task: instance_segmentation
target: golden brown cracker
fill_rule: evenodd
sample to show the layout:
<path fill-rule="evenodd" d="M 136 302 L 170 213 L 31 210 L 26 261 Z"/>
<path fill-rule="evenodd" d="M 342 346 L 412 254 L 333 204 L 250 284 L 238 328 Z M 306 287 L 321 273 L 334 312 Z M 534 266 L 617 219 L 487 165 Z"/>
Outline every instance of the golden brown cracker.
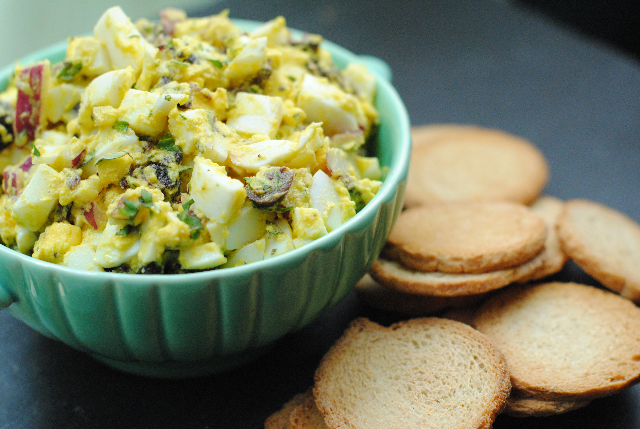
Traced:
<path fill-rule="evenodd" d="M 537 399 L 565 402 L 590 399 L 615 393 L 637 382 L 640 377 L 640 309 L 629 300 L 618 295 L 595 287 L 574 283 L 551 282 L 547 283 L 513 286 L 504 290 L 487 300 L 477 312 L 472 325 L 491 338 L 505 355 L 514 389 Z"/>
<path fill-rule="evenodd" d="M 558 198 L 551 196 L 543 195 L 534 202 L 530 207 L 533 212 L 543 218 L 547 225 L 547 236 L 544 247 L 543 254 L 544 263 L 542 267 L 531 275 L 526 281 L 540 280 L 558 272 L 564 267 L 569 258 L 562 249 L 557 232 L 557 227 L 559 216 L 562 211 L 564 202 Z"/>
<path fill-rule="evenodd" d="M 408 209 L 401 213 L 388 239 L 385 251 L 385 257 L 398 260 L 407 267 L 422 271 L 436 271 L 444 273 L 481 273 L 509 268 L 519 265 L 531 259 L 543 250 L 547 233 L 547 228 L 545 222 L 524 205 L 508 202 L 469 202 L 425 206 Z"/>
<path fill-rule="evenodd" d="M 541 254 L 516 267 L 484 273 L 474 274 L 455 274 L 436 272 L 424 272 L 411 269 L 404 266 L 396 261 L 392 261 L 380 258 L 374 263 L 369 273 L 375 280 L 389 288 L 402 292 L 421 295 L 448 297 L 460 296 L 477 295 L 501 288 L 515 282 L 528 278 L 532 273 L 541 268 L 544 262 Z"/>
<path fill-rule="evenodd" d="M 489 201 L 504 200 L 528 204 L 539 196 L 548 182 L 549 170 L 546 159 L 538 148 L 530 142 L 520 137 L 498 130 L 472 126 L 439 124 L 413 128 L 412 135 L 414 140 L 405 199 L 406 207 L 456 201 Z"/>
<path fill-rule="evenodd" d="M 572 259 L 586 272 L 608 288 L 636 302 L 640 302 L 640 224 L 618 211 L 597 202 L 580 199 L 566 201 L 558 222 L 558 233 L 563 250 Z"/>

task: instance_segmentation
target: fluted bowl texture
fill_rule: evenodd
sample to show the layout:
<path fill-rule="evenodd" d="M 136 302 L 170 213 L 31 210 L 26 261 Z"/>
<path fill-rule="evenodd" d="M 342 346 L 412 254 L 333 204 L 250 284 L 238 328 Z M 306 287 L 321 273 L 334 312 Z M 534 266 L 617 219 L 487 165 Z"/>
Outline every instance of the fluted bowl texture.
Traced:
<path fill-rule="evenodd" d="M 0 307 L 45 336 L 59 340 L 111 366 L 127 372 L 154 377 L 190 377 L 216 373 L 252 360 L 281 337 L 305 326 L 346 296 L 378 256 L 402 207 L 411 147 L 409 119 L 404 104 L 389 81 L 389 69 L 374 57 L 360 57 L 326 40 L 323 45 L 333 56 L 338 68 L 355 61 L 366 64 L 377 77 L 377 105 L 380 115 L 380 128 L 372 150 L 388 170 L 380 191 L 370 203 L 353 218 L 334 231 L 303 247 L 268 260 L 226 269 L 180 275 L 141 275 L 80 271 L 38 260 L 0 245 Z M 64 59 L 67 42 L 57 44 L 21 59 L 23 64 L 46 58 L 54 62 Z M 0 91 L 5 88 L 14 67 L 7 67 L 0 74 Z M 248 29 L 258 24 L 250 21 L 233 20 Z"/>

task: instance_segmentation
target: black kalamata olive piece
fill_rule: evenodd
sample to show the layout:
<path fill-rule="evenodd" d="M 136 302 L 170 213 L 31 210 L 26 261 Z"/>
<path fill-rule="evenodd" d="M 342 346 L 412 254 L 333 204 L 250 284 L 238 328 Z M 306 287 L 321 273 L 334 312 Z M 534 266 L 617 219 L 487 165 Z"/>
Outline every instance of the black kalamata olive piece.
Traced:
<path fill-rule="evenodd" d="M 255 204 L 259 206 L 268 206 L 274 204 L 283 198 L 289 190 L 294 178 L 294 174 L 288 167 L 271 167 L 257 173 L 256 176 L 245 178 L 245 188 L 247 193 L 247 197 Z"/>
<path fill-rule="evenodd" d="M 159 164 L 149 164 L 154 169 L 156 177 L 158 181 L 162 188 L 174 188 L 178 186 L 178 184 L 172 180 L 166 167 Z"/>
<path fill-rule="evenodd" d="M 179 151 L 175 151 L 177 152 L 174 152 L 175 161 L 179 164 L 182 162 L 183 158 L 183 153 Z"/>
<path fill-rule="evenodd" d="M 13 131 L 13 127 L 15 116 L 15 112 L 8 108 L 2 104 L 0 104 L 0 128 L 4 127 L 4 132 L 0 131 L 0 150 L 2 150 L 13 142 L 14 138 Z"/>
<path fill-rule="evenodd" d="M 199 62 L 196 56 L 192 53 L 187 57 L 186 61 L 192 64 L 198 64 Z"/>
<path fill-rule="evenodd" d="M 161 265 L 156 262 L 152 262 L 142 267 L 138 270 L 137 274 L 161 274 L 163 273 L 163 269 Z"/>

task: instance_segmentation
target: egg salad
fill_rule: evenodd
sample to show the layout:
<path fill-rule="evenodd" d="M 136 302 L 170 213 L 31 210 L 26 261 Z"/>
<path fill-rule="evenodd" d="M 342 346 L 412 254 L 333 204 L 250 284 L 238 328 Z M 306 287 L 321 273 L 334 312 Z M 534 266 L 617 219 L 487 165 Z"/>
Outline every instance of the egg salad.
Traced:
<path fill-rule="evenodd" d="M 3 245 L 38 259 L 82 270 L 148 274 L 179 273 L 232 267 L 271 258 L 310 243 L 342 225 L 366 205 L 381 187 L 382 169 L 377 158 L 364 153 L 365 143 L 375 134 L 379 117 L 374 105 L 375 79 L 362 65 L 352 64 L 339 71 L 318 35 L 305 34 L 296 38 L 280 16 L 250 31 L 236 27 L 225 11 L 209 17 L 190 18 L 180 9 L 163 9 L 158 21 L 133 21 L 117 6 L 101 15 L 91 36 L 70 38 L 64 61 L 18 65 L 6 89 L 0 93 L 0 167 L 2 171 L 2 192 L 0 196 L 0 239 Z"/>

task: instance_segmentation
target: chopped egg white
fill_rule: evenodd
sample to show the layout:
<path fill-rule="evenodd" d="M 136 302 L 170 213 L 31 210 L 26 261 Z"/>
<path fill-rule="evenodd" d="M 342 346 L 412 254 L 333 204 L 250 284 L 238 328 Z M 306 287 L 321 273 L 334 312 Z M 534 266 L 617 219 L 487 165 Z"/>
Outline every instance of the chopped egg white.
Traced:
<path fill-rule="evenodd" d="M 58 172 L 46 164 L 40 164 L 29 182 L 13 206 L 12 211 L 12 216 L 15 221 L 32 231 L 38 231 L 45 223 L 58 201 L 59 190 L 62 179 Z"/>
<path fill-rule="evenodd" d="M 157 136 L 165 130 L 169 112 L 178 104 L 186 101 L 188 96 L 184 94 L 157 94 L 133 89 L 129 89 L 125 94 L 119 107 L 120 118 L 139 135 L 150 136 Z"/>
<path fill-rule="evenodd" d="M 140 247 L 140 242 L 139 238 L 132 235 L 121 235 L 117 234 L 126 226 L 126 222 L 119 219 L 110 218 L 98 243 L 94 259 L 96 265 L 105 268 L 112 268 L 129 262 L 137 254 Z"/>
<path fill-rule="evenodd" d="M 224 75 L 228 78 L 230 82 L 235 83 L 243 80 L 247 78 L 252 77 L 259 72 L 265 61 L 268 39 L 266 36 L 253 39 L 249 39 L 244 45 L 233 59 L 225 70 Z"/>
<path fill-rule="evenodd" d="M 219 266 L 225 263 L 227 260 L 219 246 L 214 242 L 209 242 L 180 250 L 179 261 L 184 268 L 189 269 L 195 269 L 199 270 L 206 269 L 211 269 Z"/>
<path fill-rule="evenodd" d="M 91 131 L 94 125 L 93 116 L 93 108 L 97 106 L 109 106 L 117 108 L 119 106 L 127 91 L 134 83 L 135 77 L 133 68 L 128 67 L 123 69 L 111 71 L 103 74 L 95 78 L 87 87 L 82 94 L 79 107 L 77 122 L 81 129 Z"/>
<path fill-rule="evenodd" d="M 293 210 L 291 223 L 293 238 L 293 243 L 296 248 L 313 241 L 327 234 L 328 232 L 323 219 L 317 209 L 310 207 L 297 207 Z"/>
<path fill-rule="evenodd" d="M 184 10 L 163 10 L 160 21 L 139 20 L 134 23 L 120 7 L 111 7 L 98 19 L 92 35 L 70 38 L 64 60 L 53 64 L 48 60 L 16 68 L 15 77 L 0 94 L 0 166 L 4 171 L 0 200 L 0 243 L 35 258 L 81 270 L 135 273 L 177 273 L 233 267 L 273 258 L 311 243 L 334 230 L 354 216 L 380 189 L 383 169 L 377 158 L 368 156 L 363 149 L 376 128 L 375 79 L 363 66 L 349 65 L 339 72 L 318 35 L 294 36 L 280 16 L 248 32 L 233 24 L 226 11 L 208 17 L 188 18 Z"/>
<path fill-rule="evenodd" d="M 228 151 L 223 139 L 218 132 L 213 130 L 212 122 L 204 109 L 197 109 L 181 110 L 174 108 L 169 115 L 169 130 L 174 137 L 178 146 L 187 154 L 195 154 L 200 153 L 206 158 L 216 163 L 223 164 L 226 160 L 228 156 Z"/>
<path fill-rule="evenodd" d="M 262 238 L 246 245 L 235 251 L 231 252 L 226 263 L 221 267 L 225 268 L 234 267 L 264 260 L 265 258 L 266 238 Z"/>
<path fill-rule="evenodd" d="M 94 27 L 94 36 L 106 47 L 112 68 L 115 69 L 123 69 L 128 67 L 132 67 L 137 77 L 141 71 L 146 49 L 153 50 L 157 49 L 148 43 L 137 28 L 119 7 L 112 7 L 105 12 Z"/>
<path fill-rule="evenodd" d="M 225 168 L 214 163 L 202 157 L 195 157 L 191 183 L 191 195 L 194 201 L 195 208 L 201 211 L 207 218 L 219 223 L 225 223 L 231 219 L 241 207 L 246 197 L 246 193 L 242 182 L 236 179 L 227 176 Z"/>
<path fill-rule="evenodd" d="M 243 92 L 237 94 L 234 107 L 228 116 L 227 125 L 243 136 L 250 137 L 254 135 L 267 135 L 271 140 L 275 138 L 283 117 L 284 104 L 281 98 L 258 94 L 254 94 Z"/>
<path fill-rule="evenodd" d="M 96 252 L 95 247 L 88 243 L 83 243 L 73 247 L 64 255 L 63 265 L 72 268 L 88 271 L 103 271 L 103 268 L 95 263 L 95 258 Z"/>

